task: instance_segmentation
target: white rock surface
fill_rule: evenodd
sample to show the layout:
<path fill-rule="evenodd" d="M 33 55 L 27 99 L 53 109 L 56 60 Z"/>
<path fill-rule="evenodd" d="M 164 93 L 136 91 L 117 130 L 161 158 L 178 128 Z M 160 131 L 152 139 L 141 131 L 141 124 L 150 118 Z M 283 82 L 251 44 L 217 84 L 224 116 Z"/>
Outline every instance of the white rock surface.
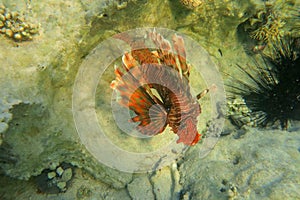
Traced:
<path fill-rule="evenodd" d="M 186 155 L 185 160 L 180 167 L 181 177 L 181 182 L 184 186 L 184 190 L 191 191 L 191 197 L 197 199 L 227 199 L 228 196 L 232 196 L 232 192 L 237 191 L 235 198 L 240 199 L 297 199 L 300 195 L 300 153 L 299 149 L 300 145 L 300 137 L 299 132 L 289 132 L 277 130 L 267 130 L 249 129 L 244 133 L 239 135 L 238 133 L 221 138 L 215 148 L 207 157 L 202 160 L 197 159 L 197 150 L 193 149 Z"/>

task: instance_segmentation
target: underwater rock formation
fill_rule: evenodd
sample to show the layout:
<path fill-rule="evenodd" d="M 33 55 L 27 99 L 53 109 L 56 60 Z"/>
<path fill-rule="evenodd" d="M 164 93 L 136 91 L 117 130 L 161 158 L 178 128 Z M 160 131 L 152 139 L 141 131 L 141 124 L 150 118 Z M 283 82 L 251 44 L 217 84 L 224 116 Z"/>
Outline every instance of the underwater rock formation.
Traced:
<path fill-rule="evenodd" d="M 206 158 L 202 160 L 200 165 L 194 155 L 195 149 L 186 155 L 185 160 L 179 167 L 181 174 L 181 179 L 180 183 L 183 184 L 183 193 L 193 191 L 189 195 L 189 199 L 271 199 L 282 198 L 295 199 L 300 196 L 299 189 L 300 185 L 296 183 L 300 182 L 299 172 L 300 168 L 299 147 L 299 131 L 291 132 L 268 130 L 249 129 L 242 131 L 238 131 L 230 135 L 221 138 L 215 148 Z"/>

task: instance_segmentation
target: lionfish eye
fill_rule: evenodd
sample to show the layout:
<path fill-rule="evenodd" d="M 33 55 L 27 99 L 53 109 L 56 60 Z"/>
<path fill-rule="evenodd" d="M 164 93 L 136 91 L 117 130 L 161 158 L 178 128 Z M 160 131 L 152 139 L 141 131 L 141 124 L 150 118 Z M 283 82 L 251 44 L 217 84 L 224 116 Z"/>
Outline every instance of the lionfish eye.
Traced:
<path fill-rule="evenodd" d="M 169 107 L 167 107 L 166 110 L 168 112 L 168 114 L 171 108 Z"/>

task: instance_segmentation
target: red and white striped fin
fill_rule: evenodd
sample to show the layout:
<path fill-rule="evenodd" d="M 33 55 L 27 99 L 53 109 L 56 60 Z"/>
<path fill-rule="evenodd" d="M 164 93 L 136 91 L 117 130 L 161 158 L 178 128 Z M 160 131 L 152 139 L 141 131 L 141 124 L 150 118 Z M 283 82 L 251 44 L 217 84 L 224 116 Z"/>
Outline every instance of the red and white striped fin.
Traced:
<path fill-rule="evenodd" d="M 155 30 L 154 31 L 149 33 L 149 36 L 150 38 L 156 46 L 158 48 L 161 50 L 162 55 L 166 55 L 170 53 L 172 48 L 170 42 L 168 40 L 164 39 L 162 35 L 158 33 L 157 34 Z"/>
<path fill-rule="evenodd" d="M 183 38 L 182 37 L 175 34 L 172 39 L 173 45 L 175 52 L 176 53 L 172 52 L 172 46 L 169 41 L 164 38 L 161 34 L 155 32 L 155 29 L 154 31 L 149 33 L 150 38 L 156 46 L 157 50 L 157 53 L 153 53 L 159 58 L 160 62 L 160 64 L 163 64 L 173 68 L 178 71 L 182 78 L 182 76 L 183 76 L 187 78 L 189 77 L 189 72 L 190 68 L 186 61 L 186 55 Z"/>
<path fill-rule="evenodd" d="M 167 113 L 163 106 L 162 106 L 158 104 L 154 104 L 149 107 L 150 108 L 144 109 L 139 109 L 139 111 L 140 111 L 136 117 L 132 118 L 132 121 L 136 122 L 140 122 L 140 123 L 137 128 L 137 130 L 141 133 L 145 135 L 155 135 L 163 132 L 164 131 L 167 124 Z"/>
<path fill-rule="evenodd" d="M 174 34 L 172 38 L 174 48 L 177 54 L 180 65 L 181 70 L 183 75 L 187 78 L 188 78 L 190 69 L 189 65 L 187 63 L 186 59 L 186 55 L 184 41 L 182 37 L 177 35 L 178 34 Z"/>
<path fill-rule="evenodd" d="M 131 54 L 131 53 L 126 52 L 122 57 L 122 62 L 126 71 L 128 71 L 133 67 L 138 66 L 138 62 L 135 60 Z"/>
<path fill-rule="evenodd" d="M 131 65 L 131 61 L 135 60 L 130 58 L 130 54 L 126 54 L 129 56 L 124 56 L 125 64 L 123 61 L 123 68 L 127 72 L 123 74 L 118 67 L 115 67 L 116 78 L 111 84 L 111 88 L 115 89 L 120 97 L 118 101 L 120 105 L 126 107 L 135 112 L 136 116 L 131 119 L 131 121 L 139 123 L 137 127 L 138 131 L 145 135 L 155 135 L 162 132 L 165 128 L 167 123 L 167 113 L 163 106 L 162 107 L 163 103 L 153 94 L 149 85 L 146 81 L 144 72 L 142 71 L 140 67 L 135 67 L 135 65 Z"/>
<path fill-rule="evenodd" d="M 175 142 L 179 143 L 181 142 L 185 144 L 185 145 L 189 145 L 191 146 L 197 144 L 197 143 L 201 138 L 201 134 L 199 134 L 197 130 L 197 126 L 193 121 L 192 119 L 188 119 L 187 121 L 186 119 L 185 126 L 186 126 L 185 128 L 180 130 L 176 133 L 179 137 L 179 139 Z"/>
<path fill-rule="evenodd" d="M 158 33 L 156 33 L 155 29 L 154 31 L 149 33 L 149 36 L 155 45 L 157 49 L 157 50 L 152 53 L 157 56 L 160 62 L 160 64 L 163 64 L 172 67 L 178 71 L 180 71 L 180 70 L 175 68 L 177 67 L 176 63 L 176 58 L 172 53 L 172 47 L 169 41 L 165 39 L 162 35 Z"/>

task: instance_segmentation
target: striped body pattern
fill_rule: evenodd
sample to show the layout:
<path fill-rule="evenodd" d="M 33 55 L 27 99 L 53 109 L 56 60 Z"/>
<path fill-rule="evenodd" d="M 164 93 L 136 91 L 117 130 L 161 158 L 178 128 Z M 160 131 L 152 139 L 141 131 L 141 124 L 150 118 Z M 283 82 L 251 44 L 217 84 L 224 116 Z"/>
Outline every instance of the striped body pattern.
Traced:
<path fill-rule="evenodd" d="M 186 61 L 186 55 L 183 38 L 175 34 L 172 38 L 172 44 L 161 35 L 154 31 L 147 34 L 157 49 L 150 49 L 145 47 L 142 41 L 131 39 L 130 35 L 122 34 L 117 35 L 116 38 L 123 40 L 131 46 L 131 52 L 127 52 L 122 56 L 122 67 L 115 67 L 115 71 L 116 79 L 112 81 L 111 88 L 115 90 L 120 97 L 119 103 L 134 112 L 136 116 L 132 117 L 131 122 L 139 123 L 136 128 L 141 134 L 152 136 L 163 132 L 167 126 L 170 126 L 172 131 L 179 136 L 177 143 L 183 143 L 186 145 L 194 145 L 199 141 L 201 136 L 197 130 L 197 117 L 201 114 L 201 109 L 196 97 L 191 94 L 189 82 L 190 67 Z"/>

